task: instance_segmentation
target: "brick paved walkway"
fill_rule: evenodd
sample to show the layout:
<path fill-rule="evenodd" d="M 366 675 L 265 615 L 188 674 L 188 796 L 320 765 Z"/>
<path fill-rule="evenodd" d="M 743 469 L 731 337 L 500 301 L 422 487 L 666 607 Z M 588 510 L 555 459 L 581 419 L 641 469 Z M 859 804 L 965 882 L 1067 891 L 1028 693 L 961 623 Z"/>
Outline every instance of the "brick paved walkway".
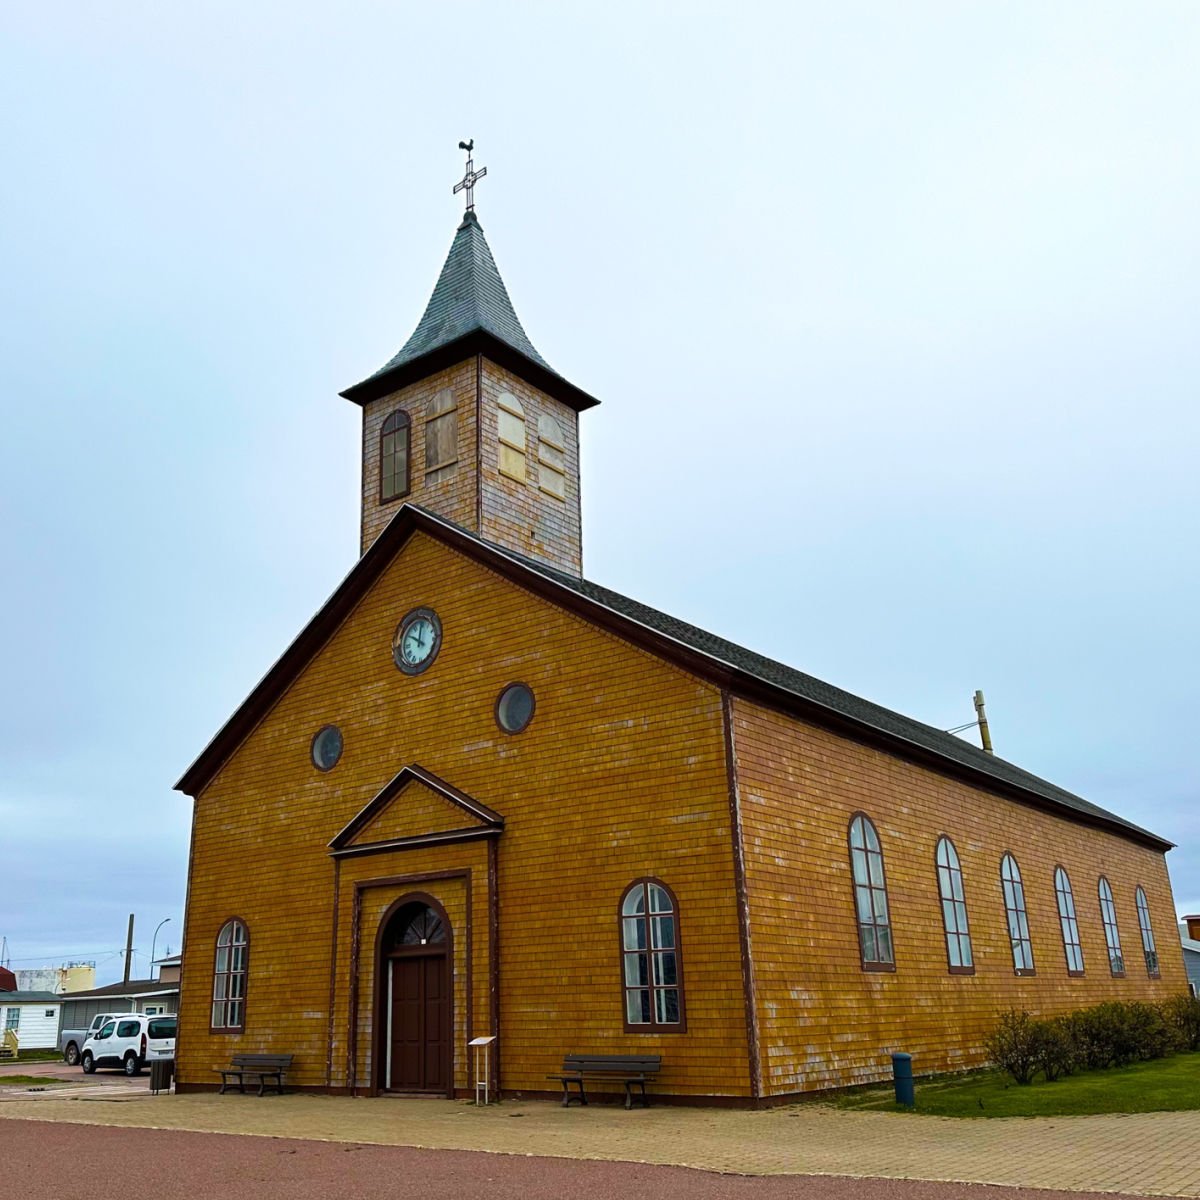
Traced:
<path fill-rule="evenodd" d="M 443 1149 L 478 1150 L 567 1158 L 677 1165 L 747 1175 L 811 1174 L 992 1183 L 1048 1189 L 1200 1197 L 1200 1112 L 1059 1118 L 958 1120 L 879 1113 L 845 1112 L 812 1104 L 758 1112 L 660 1107 L 629 1112 L 614 1106 L 563 1109 L 549 1102 L 511 1102 L 479 1109 L 467 1103 L 431 1100 L 359 1099 L 297 1095 L 275 1097 L 195 1095 L 130 1097 L 118 1103 L 112 1094 L 65 1100 L 40 1092 L 37 1099 L 0 1096 L 0 1118 L 25 1118 L 101 1125 L 164 1128 Z"/>

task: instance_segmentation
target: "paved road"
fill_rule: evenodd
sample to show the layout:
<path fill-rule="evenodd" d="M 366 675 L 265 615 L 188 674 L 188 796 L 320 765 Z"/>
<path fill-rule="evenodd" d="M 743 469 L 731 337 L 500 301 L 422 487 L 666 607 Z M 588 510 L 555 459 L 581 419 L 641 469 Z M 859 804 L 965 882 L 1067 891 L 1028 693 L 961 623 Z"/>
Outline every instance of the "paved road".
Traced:
<path fill-rule="evenodd" d="M 1090 1194 L 943 1183 L 819 1176 L 759 1177 L 721 1175 L 681 1168 L 617 1162 L 576 1161 L 463 1151 L 418 1149 L 287 1139 L 13 1120 L 0 1122 L 0 1153 L 6 1194 L 26 1200 L 187 1200 L 214 1195 L 224 1200 L 396 1200 L 564 1200 L 581 1195 L 593 1200 L 768 1200 L 1070 1200 Z"/>
<path fill-rule="evenodd" d="M 0 1062 L 0 1077 L 8 1075 L 24 1075 L 79 1084 L 86 1083 L 108 1085 L 119 1084 L 125 1089 L 138 1086 L 149 1088 L 149 1070 L 144 1071 L 140 1076 L 130 1078 L 125 1076 L 122 1068 L 99 1068 L 91 1075 L 85 1074 L 79 1065 L 71 1066 L 60 1059 L 49 1062 Z"/>

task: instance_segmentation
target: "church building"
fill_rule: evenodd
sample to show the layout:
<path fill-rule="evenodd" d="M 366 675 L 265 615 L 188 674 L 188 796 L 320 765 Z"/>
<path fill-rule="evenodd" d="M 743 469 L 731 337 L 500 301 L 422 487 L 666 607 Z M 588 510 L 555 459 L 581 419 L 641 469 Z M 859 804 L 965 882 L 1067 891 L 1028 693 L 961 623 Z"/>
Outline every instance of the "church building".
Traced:
<path fill-rule="evenodd" d="M 384 367 L 343 393 L 362 413 L 361 558 L 175 785 L 194 800 L 177 1061 L 179 1091 L 214 1087 L 235 1053 L 293 1054 L 289 1085 L 337 1093 L 467 1095 L 475 1085 L 471 1039 L 492 1035 L 492 1094 L 554 1094 L 564 1054 L 662 1055 L 653 1095 L 683 1102 L 760 1105 L 805 1092 L 887 1078 L 892 1051 L 909 1051 L 919 1073 L 977 1066 L 996 1015 L 1014 1006 L 1049 1015 L 1112 998 L 1158 1000 L 1187 989 L 1162 838 L 951 735 L 881 707 L 603 587 L 581 575 L 579 416 L 599 402 L 548 365 L 521 326 L 470 200 L 476 174 L 468 162 L 467 208 L 427 307 L 410 338 Z"/>

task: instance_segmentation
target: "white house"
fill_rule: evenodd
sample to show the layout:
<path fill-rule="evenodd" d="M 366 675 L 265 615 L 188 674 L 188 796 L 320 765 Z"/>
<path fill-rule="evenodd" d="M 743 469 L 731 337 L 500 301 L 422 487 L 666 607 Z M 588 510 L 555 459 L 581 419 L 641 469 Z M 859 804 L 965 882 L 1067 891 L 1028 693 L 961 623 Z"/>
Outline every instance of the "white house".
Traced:
<path fill-rule="evenodd" d="M 15 1050 L 57 1049 L 61 998 L 52 992 L 36 991 L 0 991 L 0 1021 L 3 1031 L 0 1035 L 5 1058 L 13 1056 Z"/>
<path fill-rule="evenodd" d="M 1180 921 L 1179 926 L 1182 949 L 1189 985 L 1193 995 L 1200 995 L 1200 915 L 1187 915 Z"/>

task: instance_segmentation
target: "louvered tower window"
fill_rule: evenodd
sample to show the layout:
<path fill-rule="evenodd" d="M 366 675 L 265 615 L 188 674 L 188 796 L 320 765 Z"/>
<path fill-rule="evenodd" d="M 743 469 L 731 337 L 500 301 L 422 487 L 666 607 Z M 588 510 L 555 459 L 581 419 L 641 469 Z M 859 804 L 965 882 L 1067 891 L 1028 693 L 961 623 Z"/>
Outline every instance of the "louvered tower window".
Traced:
<path fill-rule="evenodd" d="M 518 399 L 510 393 L 502 392 L 497 399 L 498 411 L 499 467 L 501 473 L 517 481 L 525 482 L 527 477 L 526 454 L 526 431 L 524 410 Z"/>
<path fill-rule="evenodd" d="M 566 488 L 565 459 L 565 441 L 561 425 L 554 417 L 544 414 L 538 419 L 538 480 L 540 489 L 558 499 L 564 499 Z"/>
<path fill-rule="evenodd" d="M 435 395 L 430 403 L 429 416 L 425 424 L 425 479 L 427 484 L 437 483 L 455 476 L 458 457 L 458 416 L 455 395 L 451 388 L 443 388 Z"/>

